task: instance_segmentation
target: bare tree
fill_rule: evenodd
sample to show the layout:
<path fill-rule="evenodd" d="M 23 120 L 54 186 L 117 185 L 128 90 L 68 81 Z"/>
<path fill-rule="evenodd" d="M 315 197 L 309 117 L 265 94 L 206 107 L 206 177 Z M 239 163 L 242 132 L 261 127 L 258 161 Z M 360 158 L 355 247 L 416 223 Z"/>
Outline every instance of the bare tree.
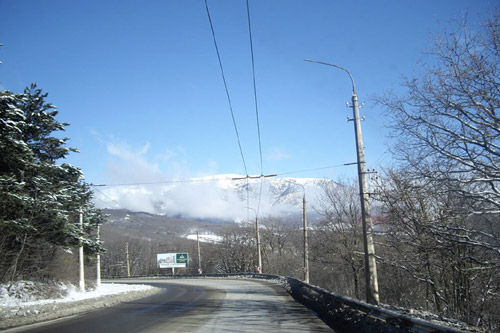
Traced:
<path fill-rule="evenodd" d="M 397 251 L 391 264 L 405 271 L 422 284 L 432 297 L 432 304 L 436 311 L 459 318 L 473 324 L 482 324 L 486 321 L 498 323 L 498 317 L 491 308 L 491 302 L 498 302 L 500 255 L 499 227 L 500 217 L 500 119 L 498 112 L 500 101 L 500 12 L 496 11 L 482 26 L 469 29 L 466 20 L 459 24 L 459 28 L 436 37 L 434 45 L 429 53 L 430 61 L 423 65 L 423 76 L 406 79 L 403 83 L 405 94 L 389 93 L 377 101 L 386 107 L 392 133 L 397 143 L 393 149 L 394 155 L 400 162 L 399 171 L 388 174 L 379 190 L 392 229 L 387 235 L 393 239 L 387 243 Z"/>
<path fill-rule="evenodd" d="M 379 252 L 381 265 L 380 275 L 387 302 L 400 305 L 422 307 L 446 316 L 463 320 L 471 324 L 478 325 L 495 322 L 499 319 L 491 305 L 499 301 L 498 297 L 500 278 L 500 267 L 497 253 L 488 245 L 487 232 L 497 236 L 500 230 L 498 224 L 481 216 L 464 214 L 471 199 L 452 192 L 443 192 L 439 186 L 428 180 L 416 180 L 403 171 L 387 171 L 380 181 L 377 191 L 377 197 L 382 204 L 382 209 L 388 220 L 388 226 L 381 237 L 379 244 L 381 249 Z M 490 213 L 486 217 L 493 217 Z"/>
<path fill-rule="evenodd" d="M 215 253 L 216 257 L 213 262 L 214 265 L 217 272 L 222 273 L 256 272 L 257 263 L 257 252 L 255 240 L 255 229 L 252 227 L 240 226 L 236 225 L 227 227 L 222 230 L 222 239 L 219 243 Z"/>
<path fill-rule="evenodd" d="M 360 297 L 360 287 L 359 280 L 363 271 L 362 244 L 361 213 L 359 203 L 359 193 L 356 182 L 340 181 L 336 183 L 330 182 L 324 182 L 322 186 L 324 191 L 317 210 L 323 215 L 323 221 L 317 226 L 318 230 L 315 234 L 313 245 L 313 260 L 326 264 L 334 265 L 336 270 L 342 269 L 350 279 L 347 286 L 341 286 L 340 289 L 347 289 L 348 293 L 359 299 Z"/>
<path fill-rule="evenodd" d="M 297 276 L 302 275 L 302 268 L 303 264 L 302 259 L 302 246 L 298 236 L 302 235 L 300 227 L 298 222 L 286 221 L 283 217 L 271 216 L 262 219 L 261 230 L 263 257 L 265 261 L 265 268 L 267 273 L 290 276 Z"/>
<path fill-rule="evenodd" d="M 392 93 L 377 100 L 386 107 L 393 132 L 399 143 L 394 150 L 395 154 L 414 175 L 445 182 L 447 189 L 457 191 L 480 202 L 471 213 L 500 213 L 500 118 L 498 111 L 500 104 L 500 13 L 498 12 L 478 30 L 474 29 L 469 30 L 466 24 L 462 24 L 459 30 L 436 37 L 434 47 L 430 52 L 432 64 L 424 67 L 425 73 L 420 77 L 404 79 L 403 86 L 408 92 L 403 96 Z"/>

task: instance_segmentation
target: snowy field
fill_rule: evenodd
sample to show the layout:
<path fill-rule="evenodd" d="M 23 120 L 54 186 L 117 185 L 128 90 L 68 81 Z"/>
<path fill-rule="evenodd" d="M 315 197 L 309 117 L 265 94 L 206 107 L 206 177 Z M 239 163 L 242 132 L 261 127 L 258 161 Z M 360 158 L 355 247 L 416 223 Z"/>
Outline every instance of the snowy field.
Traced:
<path fill-rule="evenodd" d="M 20 281 L 10 284 L 0 284 L 0 329 L 28 324 L 41 321 L 54 319 L 113 305 L 126 301 L 143 297 L 157 293 L 161 289 L 145 285 L 136 285 L 105 283 L 96 288 L 90 288 L 83 292 L 73 285 L 61 283 L 48 283 L 42 284 L 29 281 Z"/>

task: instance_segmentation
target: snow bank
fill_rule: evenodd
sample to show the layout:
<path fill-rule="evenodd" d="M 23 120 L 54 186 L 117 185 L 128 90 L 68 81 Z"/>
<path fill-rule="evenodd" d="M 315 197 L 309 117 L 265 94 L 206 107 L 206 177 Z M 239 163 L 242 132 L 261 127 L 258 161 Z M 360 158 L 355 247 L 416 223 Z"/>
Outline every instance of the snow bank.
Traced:
<path fill-rule="evenodd" d="M 95 289 L 82 292 L 75 285 L 62 283 L 52 284 L 43 284 L 30 281 L 19 281 L 12 284 L 0 285 L 0 307 L 19 307 L 30 306 L 39 304 L 58 303 L 72 302 L 105 296 L 136 291 L 144 291 L 154 288 L 146 285 L 110 284 L 103 284 Z M 48 298 L 47 295 L 54 295 Z"/>
<path fill-rule="evenodd" d="M 146 285 L 117 284 L 109 283 L 103 284 L 95 289 L 82 292 L 74 285 L 61 283 L 37 283 L 30 281 L 17 281 L 19 282 L 4 285 L 0 285 L 0 329 L 19 326 L 37 322 L 55 319 L 96 309 L 115 305 L 122 302 L 130 301 L 158 293 L 161 289 Z"/>

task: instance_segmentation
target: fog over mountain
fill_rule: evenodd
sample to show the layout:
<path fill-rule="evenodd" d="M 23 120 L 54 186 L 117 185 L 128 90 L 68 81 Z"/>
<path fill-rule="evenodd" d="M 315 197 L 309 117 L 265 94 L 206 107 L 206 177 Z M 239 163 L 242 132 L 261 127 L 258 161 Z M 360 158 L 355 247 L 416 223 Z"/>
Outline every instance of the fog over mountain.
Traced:
<path fill-rule="evenodd" d="M 198 178 L 187 181 L 175 181 L 153 184 L 114 186 L 99 187 L 95 193 L 95 204 L 101 208 L 121 208 L 133 211 L 141 211 L 155 214 L 200 219 L 218 219 L 236 221 L 244 221 L 248 218 L 253 219 L 256 210 L 260 216 L 271 215 L 299 215 L 302 211 L 302 200 L 305 190 L 309 213 L 314 213 L 313 208 L 317 203 L 323 192 L 322 184 L 333 181 L 319 178 L 275 178 L 247 179 L 240 175 L 226 174 L 213 177 Z"/>

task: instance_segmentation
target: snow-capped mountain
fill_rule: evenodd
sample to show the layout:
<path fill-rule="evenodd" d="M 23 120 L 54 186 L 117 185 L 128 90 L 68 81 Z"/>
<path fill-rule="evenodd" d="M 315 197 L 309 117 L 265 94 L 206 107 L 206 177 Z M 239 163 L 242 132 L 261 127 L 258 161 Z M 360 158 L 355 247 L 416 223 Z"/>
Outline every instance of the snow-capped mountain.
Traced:
<path fill-rule="evenodd" d="M 96 206 L 103 208 L 122 208 L 134 211 L 142 211 L 154 214 L 204 219 L 245 220 L 256 213 L 260 216 L 267 215 L 297 215 L 301 213 L 303 197 L 305 193 L 310 212 L 322 195 L 325 184 L 336 185 L 330 180 L 315 178 L 246 178 L 240 175 L 225 174 L 215 176 L 191 179 L 187 181 L 172 181 L 163 183 L 100 188 L 96 195 Z"/>

